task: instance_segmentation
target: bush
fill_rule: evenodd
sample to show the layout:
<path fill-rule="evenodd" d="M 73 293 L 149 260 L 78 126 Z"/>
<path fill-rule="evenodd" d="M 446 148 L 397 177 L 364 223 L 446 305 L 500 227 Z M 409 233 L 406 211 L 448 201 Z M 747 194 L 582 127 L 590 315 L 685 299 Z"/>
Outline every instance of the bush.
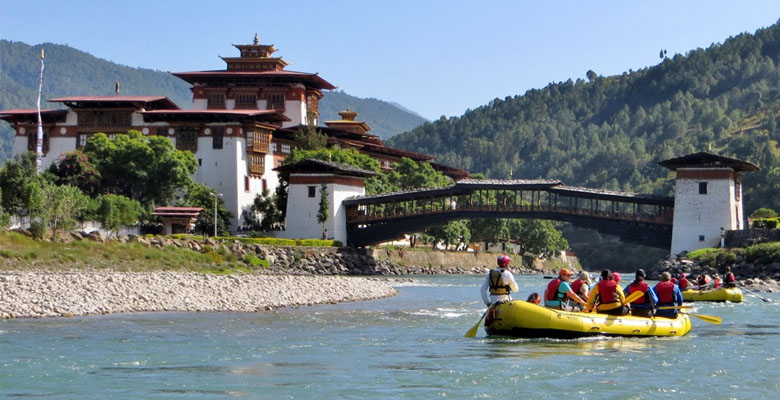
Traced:
<path fill-rule="evenodd" d="M 780 242 L 772 242 L 770 243 L 763 243 L 751 246 L 745 249 L 745 258 L 747 262 L 762 264 L 770 264 L 776 262 L 780 262 Z"/>
<path fill-rule="evenodd" d="M 777 228 L 778 222 L 778 221 L 779 220 L 775 219 L 764 220 L 764 225 L 765 229 L 773 229 Z"/>
<path fill-rule="evenodd" d="M 272 238 L 265 237 L 265 238 L 230 237 L 217 237 L 217 239 L 228 240 L 236 240 L 243 243 L 250 244 L 257 244 L 273 246 L 297 246 L 320 247 L 343 247 L 341 241 L 313 239 L 294 239 Z"/>
<path fill-rule="evenodd" d="M 260 258 L 253 254 L 249 253 L 247 254 L 246 254 L 243 260 L 246 264 L 256 267 L 268 268 L 270 267 L 270 263 L 266 260 Z"/>
<path fill-rule="evenodd" d="M 768 218 L 773 218 L 777 217 L 777 213 L 772 209 L 766 208 L 759 208 L 750 215 L 750 217 L 754 219 L 759 218 L 763 219 Z"/>
<path fill-rule="evenodd" d="M 30 224 L 29 230 L 31 234 L 34 239 L 39 240 L 43 238 L 47 230 L 47 224 L 40 221 L 32 221 Z"/>
<path fill-rule="evenodd" d="M 718 258 L 724 251 L 724 249 L 716 248 L 706 248 L 700 249 L 688 253 L 688 257 L 699 262 L 699 264 L 709 266 L 714 266 Z"/>

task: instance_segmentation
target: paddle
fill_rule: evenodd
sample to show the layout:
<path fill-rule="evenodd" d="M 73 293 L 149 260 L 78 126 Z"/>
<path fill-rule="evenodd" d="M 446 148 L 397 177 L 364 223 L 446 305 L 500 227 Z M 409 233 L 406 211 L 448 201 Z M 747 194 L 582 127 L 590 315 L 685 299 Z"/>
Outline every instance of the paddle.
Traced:
<path fill-rule="evenodd" d="M 475 338 L 478 331 L 480 325 L 485 317 L 487 313 L 492 307 L 493 306 L 489 306 L 487 310 L 485 311 L 480 319 L 472 328 L 468 330 L 464 336 L 464 337 L 471 338 Z"/>
<path fill-rule="evenodd" d="M 702 320 L 709 323 L 718 325 L 722 323 L 722 318 L 715 316 L 699 314 L 696 314 L 688 312 L 684 314 L 693 316 Z"/>
<path fill-rule="evenodd" d="M 646 293 L 641 291 L 638 291 L 634 292 L 625 299 L 626 304 L 630 303 L 636 300 L 637 300 L 645 294 Z"/>
<path fill-rule="evenodd" d="M 771 302 L 771 300 L 763 297 L 752 291 L 743 285 L 740 287 L 749 293 L 757 297 L 765 302 Z"/>
<path fill-rule="evenodd" d="M 677 309 L 688 309 L 695 308 L 692 306 L 664 306 L 662 307 L 657 307 L 658 310 Z"/>

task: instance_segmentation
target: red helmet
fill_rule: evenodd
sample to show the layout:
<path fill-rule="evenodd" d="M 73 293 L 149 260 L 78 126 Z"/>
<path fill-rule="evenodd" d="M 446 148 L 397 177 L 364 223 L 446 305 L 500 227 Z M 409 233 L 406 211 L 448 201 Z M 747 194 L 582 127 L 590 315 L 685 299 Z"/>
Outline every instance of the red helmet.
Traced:
<path fill-rule="evenodd" d="M 503 267 L 509 265 L 511 261 L 511 259 L 509 256 L 505 255 L 500 255 L 497 259 L 497 265 Z"/>

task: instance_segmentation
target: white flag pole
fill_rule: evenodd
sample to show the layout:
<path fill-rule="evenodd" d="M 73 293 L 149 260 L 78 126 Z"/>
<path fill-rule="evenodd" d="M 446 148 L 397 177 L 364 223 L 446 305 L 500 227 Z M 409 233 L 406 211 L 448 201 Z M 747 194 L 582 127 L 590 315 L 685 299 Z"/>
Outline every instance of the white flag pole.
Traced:
<path fill-rule="evenodd" d="M 44 136 L 42 124 L 41 111 L 40 103 L 43 83 L 42 83 L 44 67 L 44 51 L 42 47 L 40 57 L 41 61 L 41 65 L 39 83 L 39 88 L 37 102 L 37 134 L 36 153 L 36 157 L 37 173 L 40 174 L 42 168 L 43 146 L 43 136 Z"/>

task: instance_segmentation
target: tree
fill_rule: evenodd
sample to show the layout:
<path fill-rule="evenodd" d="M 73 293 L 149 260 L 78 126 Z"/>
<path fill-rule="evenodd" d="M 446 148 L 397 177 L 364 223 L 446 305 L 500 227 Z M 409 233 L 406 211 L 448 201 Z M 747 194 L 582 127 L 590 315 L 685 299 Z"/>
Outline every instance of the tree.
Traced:
<path fill-rule="evenodd" d="M 518 219 L 512 219 L 507 222 L 510 237 L 520 246 L 518 253 L 522 254 L 529 253 L 537 255 L 544 255 L 548 257 L 554 256 L 568 247 L 568 242 L 550 221 L 542 220 Z"/>
<path fill-rule="evenodd" d="M 186 206 L 203 208 L 203 210 L 198 216 L 194 228 L 197 231 L 206 234 L 210 234 L 214 232 L 214 203 L 213 190 L 207 186 L 196 183 L 192 183 L 189 187 L 184 202 Z M 222 197 L 217 196 L 217 223 L 218 233 L 229 232 L 230 221 L 233 217 L 232 213 L 228 211 Z"/>
<path fill-rule="evenodd" d="M 64 185 L 46 184 L 43 189 L 42 194 L 43 201 L 46 206 L 48 227 L 52 230 L 53 235 L 56 239 L 59 231 L 71 229 L 76 226 L 77 222 L 89 206 L 89 198 L 76 187 L 68 185 Z"/>
<path fill-rule="evenodd" d="M 139 202 L 121 195 L 111 194 L 107 194 L 100 197 L 100 206 L 99 211 L 101 224 L 106 229 L 117 235 L 122 226 L 131 225 L 135 224 L 143 212 L 143 208 Z"/>
<path fill-rule="evenodd" d="M 471 235 L 470 231 L 465 220 L 460 220 L 458 221 L 452 221 L 447 224 L 426 229 L 425 234 L 431 237 L 427 240 L 433 245 L 434 249 L 438 243 L 442 243 L 447 248 L 452 245 L 456 246 L 455 250 L 460 250 L 466 247 L 470 241 Z"/>
<path fill-rule="evenodd" d="M 750 214 L 750 217 L 754 219 L 771 218 L 777 217 L 777 213 L 772 209 L 768 208 L 760 208 Z"/>
<path fill-rule="evenodd" d="M 84 193 L 90 196 L 94 197 L 99 194 L 101 179 L 100 173 L 92 162 L 90 161 L 89 156 L 80 150 L 65 153 L 59 161 L 53 162 L 49 169 L 57 178 L 55 182 L 59 185 L 69 185 L 77 187 Z"/>
<path fill-rule="evenodd" d="M 597 77 L 597 75 L 593 70 L 589 70 L 586 72 L 586 76 L 589 82 L 592 83 L 594 82 Z"/>
<path fill-rule="evenodd" d="M 2 204 L 3 209 L 10 214 L 17 215 L 23 215 L 27 211 L 26 204 L 26 191 L 30 182 L 38 180 L 35 152 L 17 154 L 12 160 L 6 162 L 4 166 L 0 169 L 0 189 L 3 193 Z"/>
<path fill-rule="evenodd" d="M 327 230 L 325 226 L 325 222 L 329 219 L 329 210 L 330 206 L 328 197 L 329 195 L 327 187 L 325 183 L 321 183 L 319 208 L 317 214 L 317 221 L 322 224 L 323 228 L 323 239 L 327 239 Z"/>
<path fill-rule="evenodd" d="M 8 227 L 8 226 L 10 222 L 10 218 L 8 214 L 3 211 L 2 202 L 2 190 L 0 187 L 0 230 L 3 230 Z"/>
<path fill-rule="evenodd" d="M 83 151 L 94 164 L 100 176 L 100 186 L 99 193 L 113 193 L 120 194 L 145 204 L 170 204 L 175 199 L 177 191 L 190 186 L 193 182 L 190 176 L 197 171 L 197 162 L 192 152 L 177 150 L 169 139 L 159 136 L 143 136 L 140 132 L 132 130 L 125 134 L 116 135 L 115 139 L 110 139 L 103 133 L 92 134 Z"/>
<path fill-rule="evenodd" d="M 316 150 L 328 147 L 327 146 L 328 136 L 325 134 L 318 131 L 312 123 L 309 123 L 305 126 L 299 127 L 294 134 L 295 146 L 298 148 L 305 150 Z M 313 121 L 313 116 L 309 115 L 309 121 Z"/>
<path fill-rule="evenodd" d="M 251 207 L 244 215 L 244 221 L 255 231 L 261 231 L 266 232 L 274 230 L 280 230 L 284 224 L 284 216 L 282 212 L 278 207 L 276 195 L 272 195 L 266 188 L 262 193 L 256 196 Z"/>

